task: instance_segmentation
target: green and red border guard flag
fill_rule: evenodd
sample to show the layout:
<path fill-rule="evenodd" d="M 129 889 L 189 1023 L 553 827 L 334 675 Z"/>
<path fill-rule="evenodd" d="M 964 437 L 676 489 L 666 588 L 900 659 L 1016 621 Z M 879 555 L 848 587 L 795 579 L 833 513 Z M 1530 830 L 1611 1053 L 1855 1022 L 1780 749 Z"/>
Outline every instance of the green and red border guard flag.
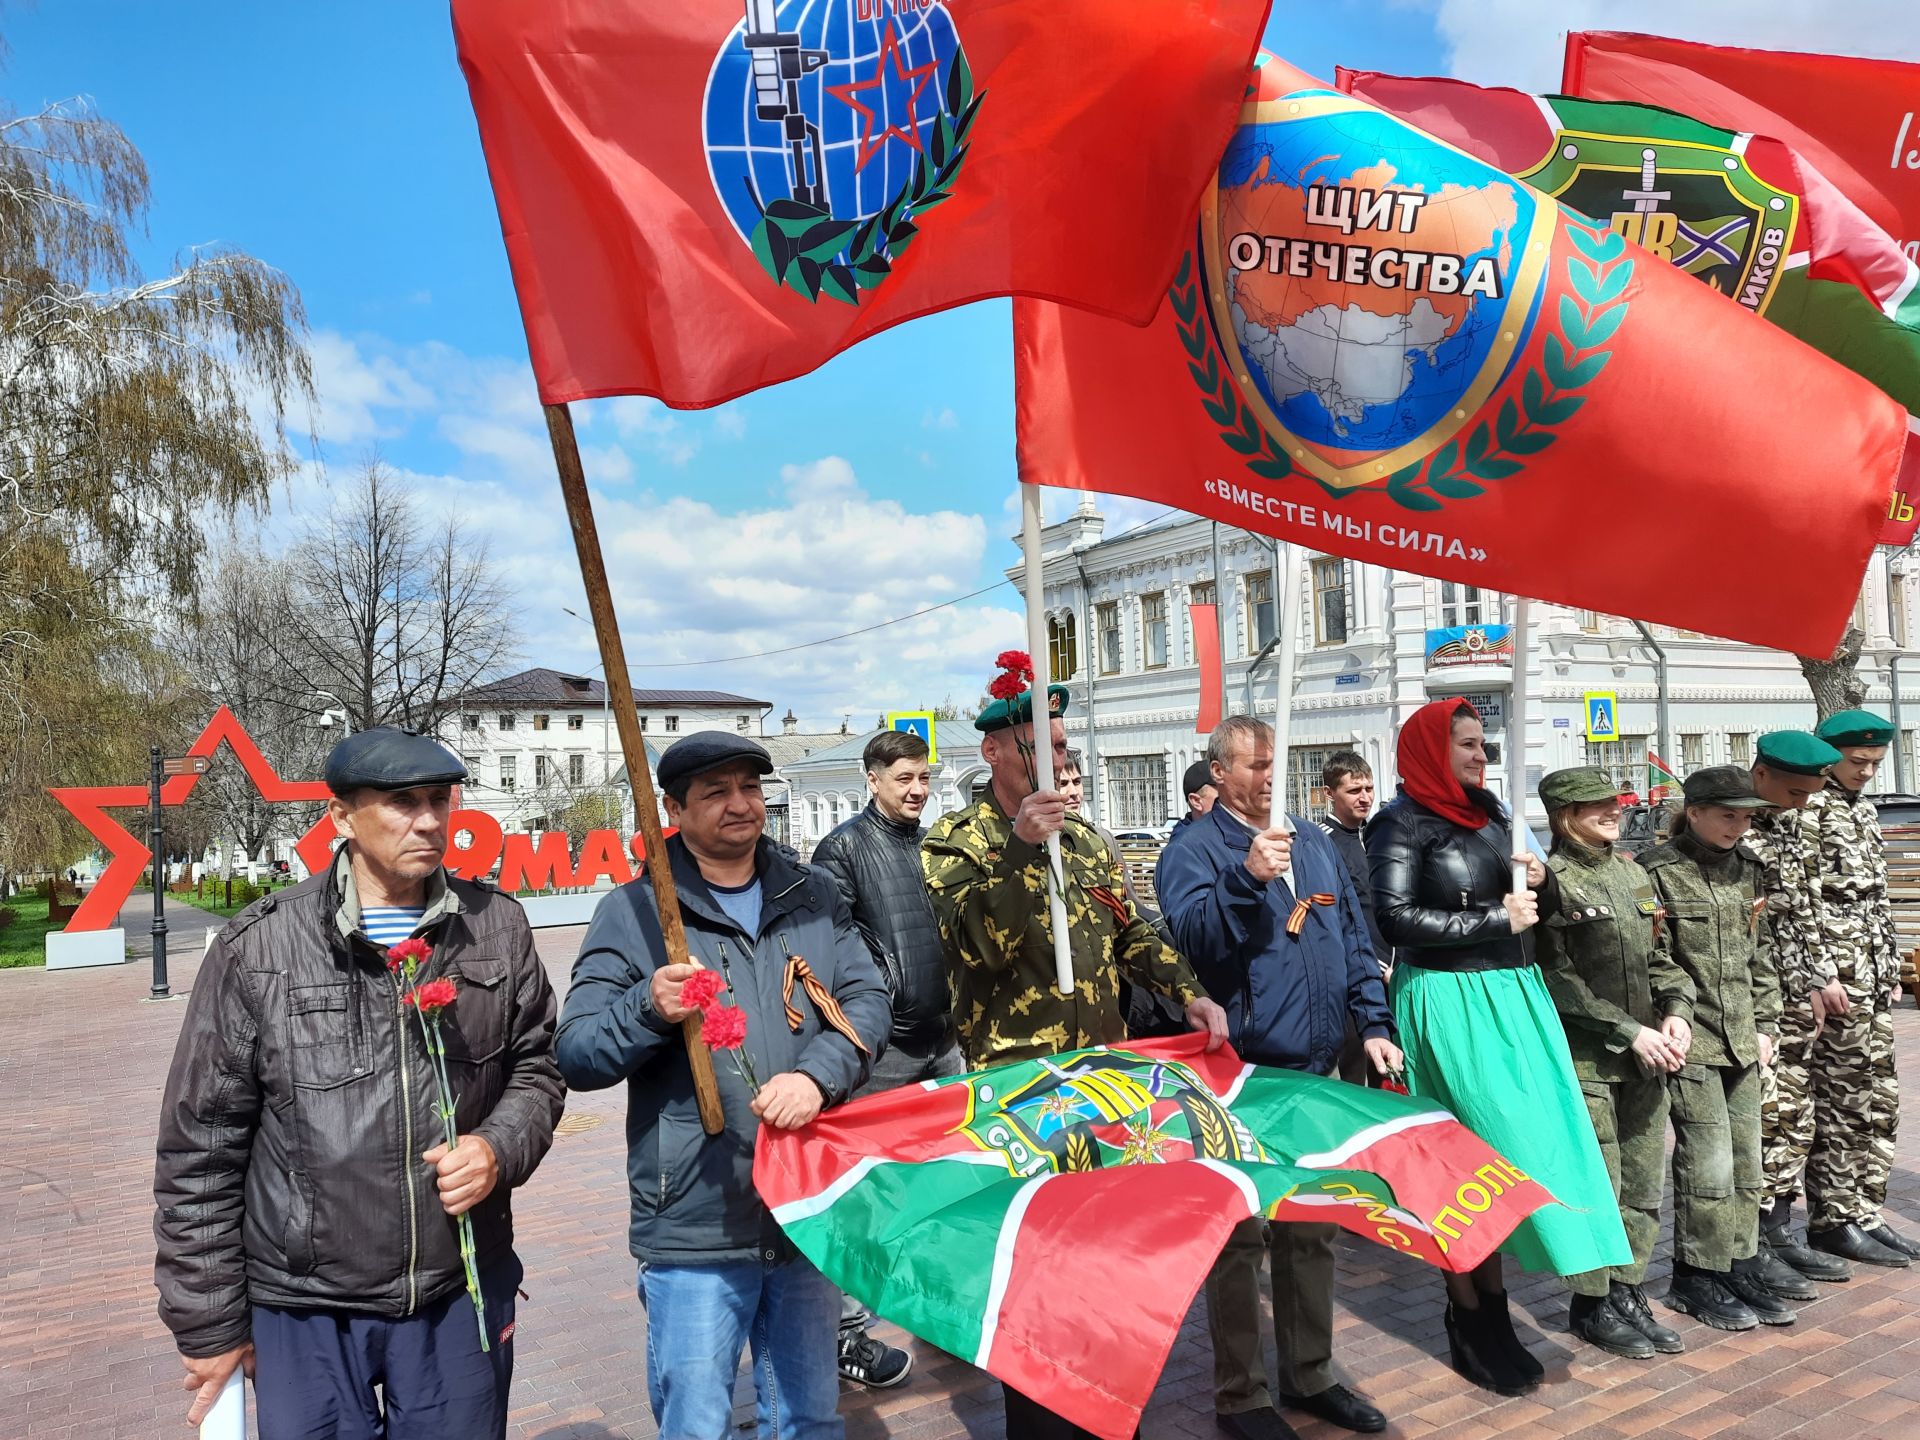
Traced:
<path fill-rule="evenodd" d="M 1142 324 L 1154 313 L 1182 250 L 1192 209 L 1231 126 L 1270 0 L 627 0 L 453 0 L 453 22 L 496 197 L 541 399 L 548 404 L 615 394 L 653 395 L 676 407 L 704 407 L 807 372 L 866 336 L 916 316 L 1000 294 L 1038 295 Z"/>
<path fill-rule="evenodd" d="M 1920 432 L 1920 269 L 1884 229 L 1799 153 L 1775 138 L 1734 132 L 1663 108 L 1478 87 L 1451 79 L 1406 77 L 1340 70 L 1337 85 L 1598 220 L 1873 382 L 1908 410 L 1910 433 Z M 1905 547 L 1920 524 L 1920 444 L 1909 444 L 1899 486 L 1891 498 L 1881 542 Z"/>
<path fill-rule="evenodd" d="M 1829 654 L 1848 621 L 1901 464 L 1908 416 L 1875 386 L 1575 211 L 1362 101 L 1271 60 L 1262 67 L 1203 203 L 1196 241 L 1153 325 L 1137 330 L 1035 301 L 1014 304 L 1020 477 L 1034 483 L 1130 493 L 1346 557 L 1817 656 Z M 1601 535 L 1611 515 L 1660 513 L 1671 534 L 1704 538 L 1764 584 L 1735 583 L 1709 570 L 1625 564 Z"/>
<path fill-rule="evenodd" d="M 1462 1274 L 1488 1257 L 1521 1221 L 1554 1197 L 1433 1103 L 1306 1074 L 1243 1064 L 1228 1047 L 1207 1055 L 1200 1035 L 1062 1054 L 869 1097 L 830 1111 L 799 1131 L 760 1130 L 755 1185 L 788 1236 L 832 1281 L 894 1323 L 984 1370 L 1076 1424 L 1114 1440 L 1132 1435 L 1194 1296 L 1234 1226 L 1250 1217 L 1337 1224 L 1376 1243 Z"/>

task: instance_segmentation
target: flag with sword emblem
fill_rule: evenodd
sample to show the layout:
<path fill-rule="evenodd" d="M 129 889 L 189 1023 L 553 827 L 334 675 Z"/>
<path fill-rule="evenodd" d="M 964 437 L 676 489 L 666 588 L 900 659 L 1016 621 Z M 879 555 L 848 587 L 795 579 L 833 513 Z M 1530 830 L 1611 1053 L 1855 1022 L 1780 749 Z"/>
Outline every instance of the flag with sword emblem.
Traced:
<path fill-rule="evenodd" d="M 797 1132 L 761 1128 L 755 1166 L 756 1187 L 789 1237 L 834 1282 L 888 1320 L 983 1369 L 1072 1422 L 1114 1440 L 1132 1435 L 1192 1299 L 1234 1226 L 1251 1217 L 1336 1224 L 1371 1241 L 1454 1273 L 1472 1269 L 1552 1195 L 1432 1102 L 1240 1061 L 1228 1047 L 1207 1055 L 1202 1036 L 1072 1052 L 868 1097 L 831 1111 Z"/>

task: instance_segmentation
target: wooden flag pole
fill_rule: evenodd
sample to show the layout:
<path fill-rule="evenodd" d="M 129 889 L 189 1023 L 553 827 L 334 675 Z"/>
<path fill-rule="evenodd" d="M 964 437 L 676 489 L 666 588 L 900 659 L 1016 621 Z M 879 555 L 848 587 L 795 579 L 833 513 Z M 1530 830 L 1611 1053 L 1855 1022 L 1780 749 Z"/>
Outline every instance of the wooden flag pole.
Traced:
<path fill-rule="evenodd" d="M 1286 798 L 1291 722 L 1291 700 L 1294 687 L 1301 616 L 1299 608 L 1302 554 L 1299 544 L 1290 540 L 1282 542 L 1280 574 L 1274 577 L 1279 641 L 1277 664 L 1277 698 L 1274 722 L 1273 773 L 1268 828 L 1288 825 Z M 1291 889 L 1291 866 L 1278 877 Z"/>
<path fill-rule="evenodd" d="M 1512 853 L 1517 855 L 1527 848 L 1524 842 L 1526 780 L 1526 742 L 1529 700 L 1529 668 L 1531 629 L 1530 600 L 1516 596 L 1513 625 L 1514 657 L 1506 740 Z M 1527 889 L 1527 864 L 1517 860 L 1512 863 L 1512 888 L 1516 894 Z"/>
<path fill-rule="evenodd" d="M 543 406 L 603 669 L 603 674 L 631 784 L 669 964 L 691 963 L 644 745 L 575 432 L 567 406 L 550 404 Z M 702 1126 L 707 1135 L 717 1135 L 724 1129 L 724 1116 L 709 1048 L 705 1045 L 697 1014 L 681 1022 Z"/>
<path fill-rule="evenodd" d="M 1022 540 L 1028 628 L 1029 653 L 1035 670 L 1032 692 L 1033 748 L 1036 790 L 1051 791 L 1054 787 L 1050 708 L 1047 703 L 1048 660 L 1041 533 L 1042 525 L 1040 488 L 1032 483 L 1022 483 Z M 1065 996 L 1075 992 L 1068 919 L 1061 887 L 1063 874 L 1058 835 L 1047 838 L 1046 861 L 1050 874 L 1047 888 L 1056 967 L 1056 989 Z"/>

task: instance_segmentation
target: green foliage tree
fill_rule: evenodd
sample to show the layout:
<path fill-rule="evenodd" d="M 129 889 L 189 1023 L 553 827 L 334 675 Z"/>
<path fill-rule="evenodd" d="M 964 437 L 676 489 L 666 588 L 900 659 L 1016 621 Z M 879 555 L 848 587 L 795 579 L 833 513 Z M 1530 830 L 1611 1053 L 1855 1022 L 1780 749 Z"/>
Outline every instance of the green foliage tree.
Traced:
<path fill-rule="evenodd" d="M 294 463 L 285 417 L 313 396 L 302 303 L 288 277 L 238 250 L 210 246 L 184 253 L 162 276 L 143 275 L 131 249 L 149 200 L 148 172 L 136 146 L 118 127 L 80 103 L 20 115 L 0 101 L 0 873 L 65 860 L 77 837 L 45 792 L 48 785 L 138 780 L 150 742 L 171 739 L 192 699 L 177 669 L 153 639 L 196 603 L 208 520 L 262 507 Z"/>

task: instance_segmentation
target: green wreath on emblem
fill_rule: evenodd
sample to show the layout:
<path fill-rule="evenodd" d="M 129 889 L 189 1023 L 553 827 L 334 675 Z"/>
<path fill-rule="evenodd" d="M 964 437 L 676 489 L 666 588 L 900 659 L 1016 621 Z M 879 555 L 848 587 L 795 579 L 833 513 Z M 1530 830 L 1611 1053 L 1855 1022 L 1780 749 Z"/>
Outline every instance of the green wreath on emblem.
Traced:
<path fill-rule="evenodd" d="M 1613 353 L 1605 348 L 1627 315 L 1626 291 L 1636 266 L 1623 238 L 1610 230 L 1591 228 L 1568 217 L 1565 228 L 1580 254 L 1567 259 L 1572 294 L 1561 296 L 1557 312 L 1559 329 L 1546 335 L 1542 367 L 1525 374 L 1519 399 L 1508 396 L 1493 419 L 1481 421 L 1463 442 L 1456 437 L 1430 456 L 1388 476 L 1384 493 L 1404 509 L 1429 512 L 1444 508 L 1444 500 L 1466 500 L 1484 493 L 1485 483 L 1506 479 L 1523 469 L 1524 457 L 1541 453 L 1557 439 L 1557 430 L 1586 403 L 1581 392 L 1604 370 Z M 1203 402 L 1224 443 L 1247 458 L 1249 471 L 1269 480 L 1284 480 L 1293 471 L 1288 457 L 1245 405 L 1229 374 L 1220 366 L 1200 306 L 1191 253 L 1183 262 L 1169 296 L 1193 377 L 1205 395 Z M 1313 477 L 1331 497 L 1342 499 L 1378 491 L 1372 486 L 1340 488 Z"/>
<path fill-rule="evenodd" d="M 944 102 L 927 149 L 920 153 L 907 183 L 883 209 L 865 221 L 837 220 L 828 209 L 787 198 L 766 205 L 750 239 L 753 253 L 772 279 L 816 301 L 823 293 L 857 306 L 860 291 L 876 289 L 887 277 L 918 231 L 918 217 L 949 198 L 970 147 L 969 134 L 986 92 L 976 92 L 964 48 L 956 47 L 944 89 Z"/>

